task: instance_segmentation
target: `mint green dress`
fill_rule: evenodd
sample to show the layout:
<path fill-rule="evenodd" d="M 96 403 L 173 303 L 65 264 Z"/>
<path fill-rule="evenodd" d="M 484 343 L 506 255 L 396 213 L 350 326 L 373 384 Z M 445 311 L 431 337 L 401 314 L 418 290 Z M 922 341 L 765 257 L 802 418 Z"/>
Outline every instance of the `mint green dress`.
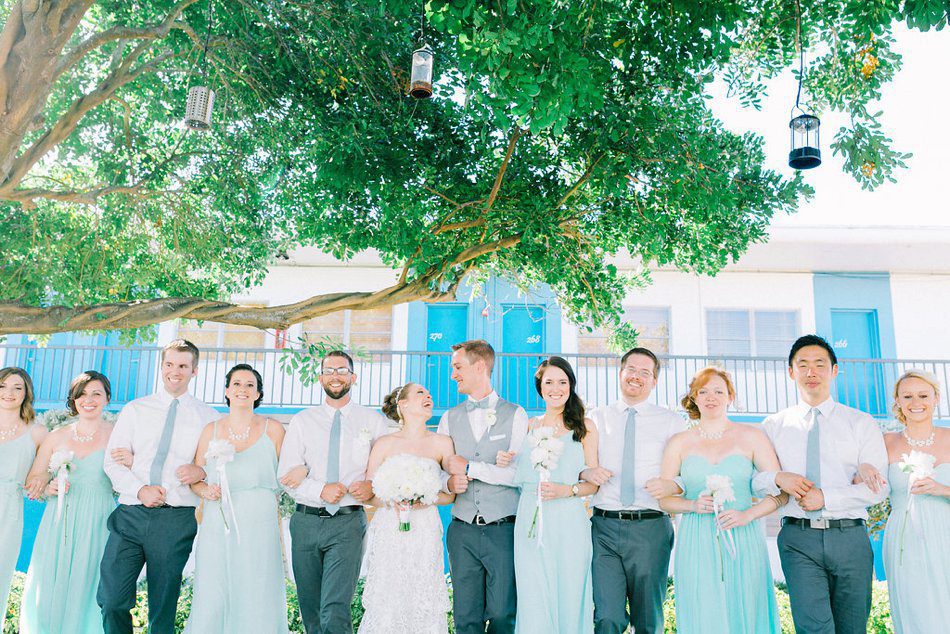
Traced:
<path fill-rule="evenodd" d="M 674 556 L 674 578 L 677 632 L 684 634 L 779 634 L 781 630 L 764 534 L 757 521 L 731 530 L 737 556 L 731 557 L 723 538 L 717 537 L 714 514 L 684 513 L 677 528 Z M 751 483 L 755 467 L 750 459 L 738 454 L 729 455 L 714 465 L 700 455 L 693 454 L 683 460 L 680 473 L 685 486 L 685 499 L 696 499 L 706 488 L 706 476 L 713 474 L 729 476 L 736 500 L 725 505 L 726 509 L 745 510 L 752 505 Z"/>
<path fill-rule="evenodd" d="M 930 495 L 913 495 L 914 505 L 908 515 L 909 489 L 909 475 L 901 470 L 896 462 L 888 466 L 888 478 L 890 486 L 891 511 L 883 536 L 882 557 L 886 573 L 893 624 L 897 634 L 910 634 L 939 631 L 941 623 L 949 631 L 947 624 L 946 603 L 950 593 L 950 498 Z M 950 462 L 936 466 L 934 479 L 944 485 L 950 485 Z"/>
<path fill-rule="evenodd" d="M 252 446 L 234 455 L 234 460 L 225 465 L 238 528 L 228 513 L 226 520 L 230 532 L 226 531 L 223 509 L 221 502 L 205 501 L 195 547 L 194 591 L 191 612 L 185 628 L 185 633 L 202 634 L 284 634 L 288 632 L 285 578 L 280 541 L 278 508 L 277 453 L 266 431 Z M 217 470 L 210 464 L 205 467 L 209 483 L 219 484 Z"/>
<path fill-rule="evenodd" d="M 553 634 L 557 633 L 586 634 L 593 632 L 593 608 L 591 566 L 592 555 L 591 524 L 583 499 L 574 497 L 544 501 L 542 510 L 543 532 L 530 535 L 536 512 L 539 475 L 530 461 L 530 439 L 525 441 L 519 456 L 514 484 L 522 489 L 515 524 L 514 549 L 517 596 L 516 632 L 520 634 Z M 585 467 L 583 446 L 568 433 L 559 438 L 564 442 L 564 450 L 549 478 L 552 483 L 574 484 Z"/>
<path fill-rule="evenodd" d="M 10 585 L 19 553 L 23 528 L 23 514 L 24 500 L 23 485 L 35 458 L 36 448 L 32 438 L 32 430 L 28 430 L 20 436 L 0 444 L 0 519 L 0 586 L 0 631 L 3 631 Z"/>
<path fill-rule="evenodd" d="M 65 496 L 62 517 L 56 520 L 57 501 L 55 497 L 48 499 L 35 542 L 34 550 L 27 576 L 20 611 L 20 634 L 93 634 L 103 632 L 101 612 L 96 601 L 100 572 L 100 563 L 108 536 L 107 519 L 115 507 L 111 482 L 103 470 L 104 448 L 81 458 L 74 458 L 69 474 L 70 488 Z"/>

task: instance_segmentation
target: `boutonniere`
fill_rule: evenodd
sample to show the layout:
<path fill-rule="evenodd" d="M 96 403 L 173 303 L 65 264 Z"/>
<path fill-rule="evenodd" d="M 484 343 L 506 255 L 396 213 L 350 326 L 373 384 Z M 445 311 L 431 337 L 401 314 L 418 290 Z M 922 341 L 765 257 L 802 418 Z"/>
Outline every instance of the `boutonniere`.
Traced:
<path fill-rule="evenodd" d="M 358 437 L 358 442 L 362 444 L 367 445 L 371 443 L 372 439 L 372 431 L 368 428 L 364 427 L 359 430 Z"/>
<path fill-rule="evenodd" d="M 488 426 L 491 427 L 496 423 L 497 419 L 496 411 L 493 409 L 487 409 L 485 412 L 485 416 Z"/>

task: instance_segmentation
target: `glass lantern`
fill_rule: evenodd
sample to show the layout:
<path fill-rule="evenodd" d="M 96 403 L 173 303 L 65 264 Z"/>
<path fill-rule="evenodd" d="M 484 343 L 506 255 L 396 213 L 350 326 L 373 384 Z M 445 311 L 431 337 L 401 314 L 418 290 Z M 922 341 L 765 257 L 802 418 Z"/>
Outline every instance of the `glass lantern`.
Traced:
<path fill-rule="evenodd" d="M 819 141 L 819 133 L 820 121 L 817 117 L 807 114 L 802 114 L 791 119 L 789 125 L 791 137 L 791 149 L 788 162 L 789 166 L 797 170 L 813 169 L 821 164 L 821 157 Z"/>
<path fill-rule="evenodd" d="M 203 86 L 192 86 L 189 90 L 186 103 L 186 108 L 184 120 L 184 125 L 190 129 L 203 131 L 209 129 L 211 125 L 211 117 L 213 109 L 214 93 L 210 88 Z"/>
<path fill-rule="evenodd" d="M 433 53 L 424 43 L 421 47 L 413 52 L 412 58 L 409 95 L 414 98 L 419 99 L 426 99 L 431 97 L 433 93 L 432 87 L 433 65 Z"/>

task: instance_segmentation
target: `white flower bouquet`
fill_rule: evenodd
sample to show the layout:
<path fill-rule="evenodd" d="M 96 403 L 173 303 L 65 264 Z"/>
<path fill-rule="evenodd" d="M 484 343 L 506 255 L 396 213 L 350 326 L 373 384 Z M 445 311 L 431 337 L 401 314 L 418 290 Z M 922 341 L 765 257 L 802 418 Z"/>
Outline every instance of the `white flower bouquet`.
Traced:
<path fill-rule="evenodd" d="M 65 487 L 68 480 L 68 473 L 72 466 L 72 462 L 74 458 L 74 452 L 70 450 L 59 450 L 52 454 L 48 468 L 48 470 L 57 480 L 57 507 L 56 518 L 58 522 L 62 515 L 65 496 L 66 492 Z"/>
<path fill-rule="evenodd" d="M 398 454 L 389 457 L 379 466 L 373 478 L 373 489 L 376 496 L 386 504 L 395 508 L 399 524 L 399 531 L 404 532 L 409 531 L 411 527 L 410 517 L 412 505 L 419 503 L 431 505 L 436 503 L 442 486 L 440 468 L 433 460 L 408 454 Z"/>
<path fill-rule="evenodd" d="M 700 495 L 711 495 L 713 499 L 713 509 L 715 521 L 717 542 L 723 543 L 732 558 L 736 558 L 736 549 L 731 529 L 723 529 L 719 519 L 719 515 L 727 503 L 736 501 L 731 477 L 720 474 L 711 474 L 706 477 L 705 483 L 706 487 Z"/>
<path fill-rule="evenodd" d="M 221 492 L 221 502 L 220 509 L 226 533 L 230 533 L 230 526 L 228 522 L 229 514 L 235 530 L 237 542 L 240 542 L 240 535 L 228 481 L 226 465 L 235 459 L 236 449 L 230 441 L 221 439 L 213 439 L 209 443 L 205 456 L 206 464 L 213 467 L 216 473 Z"/>
<path fill-rule="evenodd" d="M 529 538 L 533 538 L 536 531 L 539 546 L 542 542 L 543 528 L 543 517 L 541 491 L 541 484 L 549 480 L 551 471 L 555 469 L 564 450 L 564 441 L 554 436 L 554 428 L 542 426 L 532 431 L 526 439 L 529 449 L 529 457 L 533 467 L 539 474 L 539 480 L 537 494 L 537 505 L 529 532 Z"/>
<path fill-rule="evenodd" d="M 916 496 L 909 493 L 910 490 L 918 480 L 934 476 L 936 459 L 934 455 L 921 451 L 913 450 L 909 453 L 901 454 L 901 461 L 897 464 L 901 471 L 908 474 L 908 502 L 904 516 L 901 529 L 900 552 L 899 563 L 902 563 L 902 558 L 904 547 L 904 541 L 906 528 L 909 516 L 914 522 Z"/>

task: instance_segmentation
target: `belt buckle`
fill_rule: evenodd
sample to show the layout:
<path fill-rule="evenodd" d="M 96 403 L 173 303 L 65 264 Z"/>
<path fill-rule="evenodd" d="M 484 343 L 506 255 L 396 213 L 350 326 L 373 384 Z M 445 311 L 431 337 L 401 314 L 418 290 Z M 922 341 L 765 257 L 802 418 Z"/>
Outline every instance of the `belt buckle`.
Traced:
<path fill-rule="evenodd" d="M 825 518 L 813 518 L 809 520 L 809 527 L 816 529 L 829 529 L 829 520 Z"/>
<path fill-rule="evenodd" d="M 474 524 L 478 526 L 486 526 L 489 522 L 485 521 L 484 517 L 479 514 L 477 514 L 474 519 Z"/>

